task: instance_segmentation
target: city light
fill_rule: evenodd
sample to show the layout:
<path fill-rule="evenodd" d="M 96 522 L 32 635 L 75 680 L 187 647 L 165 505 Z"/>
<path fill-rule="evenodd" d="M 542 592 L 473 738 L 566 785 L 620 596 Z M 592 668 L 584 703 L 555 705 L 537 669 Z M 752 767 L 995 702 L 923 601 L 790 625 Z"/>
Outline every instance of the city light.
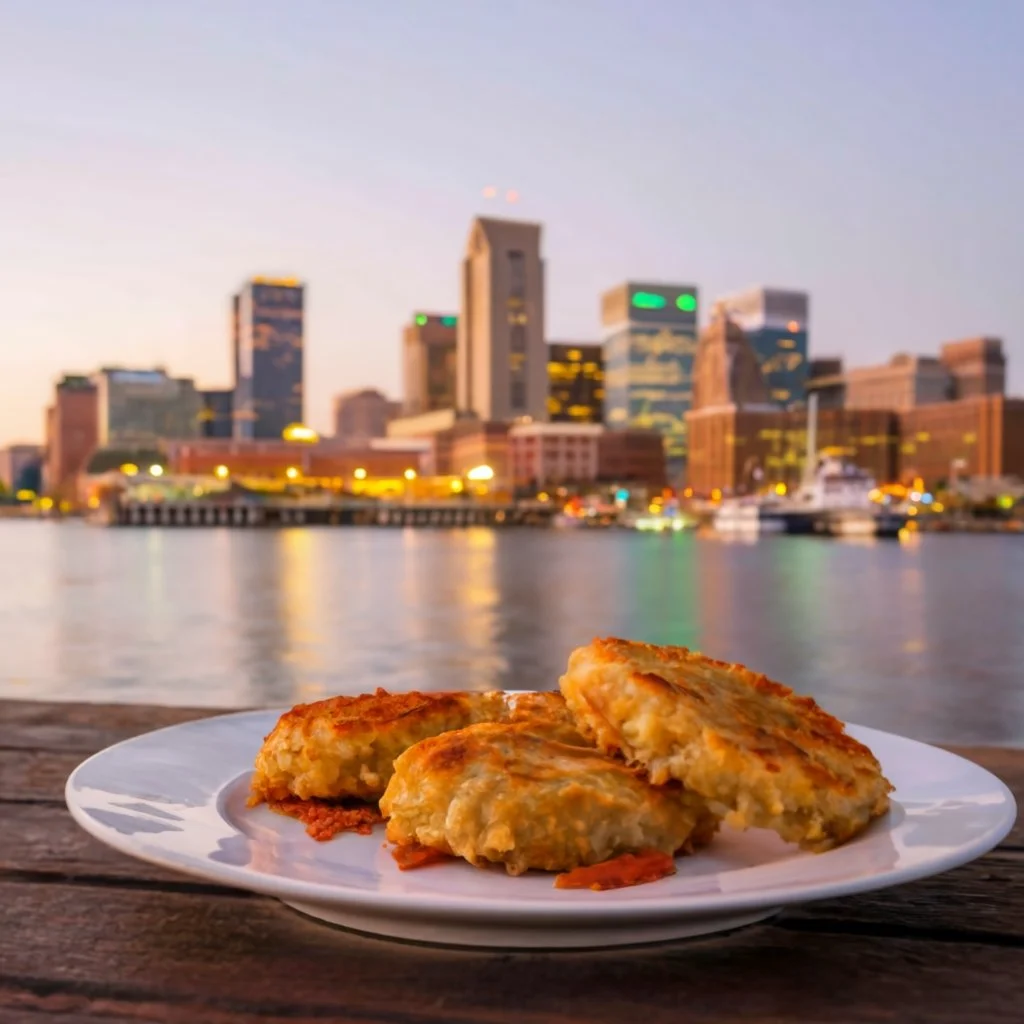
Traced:
<path fill-rule="evenodd" d="M 132 463 L 125 463 L 120 466 L 120 471 L 123 475 L 131 477 L 137 475 L 139 471 L 139 467 Z"/>
<path fill-rule="evenodd" d="M 46 511 L 51 510 L 54 504 L 53 499 L 48 497 L 44 497 L 40 500 L 39 505 L 40 509 Z"/>
<path fill-rule="evenodd" d="M 95 509 L 99 508 L 100 504 L 100 500 L 98 496 L 93 495 L 88 498 L 87 504 L 90 509 Z"/>
<path fill-rule="evenodd" d="M 424 314 L 417 314 L 415 317 L 415 324 L 418 326 L 425 326 L 428 322 L 428 316 Z"/>
<path fill-rule="evenodd" d="M 542 502 L 542 503 L 550 501 L 550 495 L 546 492 L 540 492 L 537 496 L 538 501 Z"/>
<path fill-rule="evenodd" d="M 360 467 L 355 469 L 353 475 L 356 480 L 365 480 L 367 477 L 367 472 L 365 468 Z"/>
<path fill-rule="evenodd" d="M 666 297 L 648 292 L 639 291 L 634 293 L 631 299 L 631 303 L 636 308 L 653 310 L 665 308 L 667 302 Z"/>
<path fill-rule="evenodd" d="M 790 320 L 787 325 L 787 330 L 792 333 L 799 331 L 800 327 L 799 323 L 794 320 Z"/>
<path fill-rule="evenodd" d="M 214 471 L 215 476 L 220 479 L 226 479 L 229 475 L 229 468 L 225 465 L 222 464 L 217 466 Z"/>
<path fill-rule="evenodd" d="M 161 477 L 164 473 L 164 469 L 160 464 L 154 464 L 149 467 L 149 475 L 155 477 Z"/>
<path fill-rule="evenodd" d="M 685 487 L 683 494 L 684 498 L 692 498 L 693 494 L 693 487 Z"/>
<path fill-rule="evenodd" d="M 677 307 L 682 311 L 687 312 L 692 312 L 696 310 L 697 304 L 696 298 L 693 294 L 687 293 L 683 293 L 677 297 L 676 302 Z"/>
<path fill-rule="evenodd" d="M 415 470 L 411 468 L 405 470 L 403 476 L 407 481 L 411 481 L 416 479 L 417 474 Z"/>
<path fill-rule="evenodd" d="M 776 484 L 774 489 L 776 494 L 780 496 L 785 496 L 787 492 L 787 487 L 785 483 L 781 482 Z"/>
<path fill-rule="evenodd" d="M 301 443 L 315 443 L 319 440 L 319 436 L 316 431 L 309 427 L 300 423 L 294 423 L 287 426 L 282 433 L 282 437 L 286 442 Z"/>
<path fill-rule="evenodd" d="M 36 496 L 35 491 L 28 489 L 21 489 L 17 491 L 15 496 L 18 501 L 32 501 Z"/>
<path fill-rule="evenodd" d="M 713 488 L 711 495 L 712 500 L 716 502 L 720 501 L 722 498 L 722 491 L 718 488 Z"/>
<path fill-rule="evenodd" d="M 461 493 L 463 490 L 463 485 L 462 481 L 458 479 L 453 479 L 450 484 L 451 491 L 454 493 Z"/>
<path fill-rule="evenodd" d="M 298 478 L 300 474 L 298 469 L 293 466 L 289 466 L 286 470 L 286 477 L 290 480 L 294 480 Z"/>
<path fill-rule="evenodd" d="M 466 474 L 467 479 L 471 481 L 489 481 L 493 479 L 495 475 L 493 468 L 487 465 L 480 465 L 469 470 Z"/>
<path fill-rule="evenodd" d="M 457 316 L 444 316 L 440 319 L 444 327 L 455 327 L 457 324 Z"/>

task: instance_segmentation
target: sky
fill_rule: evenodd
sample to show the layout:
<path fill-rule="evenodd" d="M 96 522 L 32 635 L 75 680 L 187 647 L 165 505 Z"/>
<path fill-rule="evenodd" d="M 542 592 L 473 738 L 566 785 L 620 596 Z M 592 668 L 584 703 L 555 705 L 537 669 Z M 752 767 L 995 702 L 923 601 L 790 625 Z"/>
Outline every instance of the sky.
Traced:
<path fill-rule="evenodd" d="M 229 385 L 228 298 L 253 274 L 299 276 L 307 285 L 306 363 L 307 421 L 327 430 L 333 394 L 366 384 L 400 392 L 400 330 L 415 311 L 457 311 L 459 265 L 473 215 L 511 216 L 543 222 L 549 339 L 597 340 L 600 292 L 627 278 L 699 285 L 704 320 L 714 297 L 757 283 L 809 291 L 811 355 L 841 354 L 851 366 L 882 361 L 895 351 L 934 352 L 943 341 L 980 334 L 1002 336 L 1010 359 L 1010 391 L 1024 393 L 1024 5 L 1016 0 L 620 0 L 386 0 L 216 0 L 0 0 L 0 443 L 43 440 L 43 411 L 58 375 L 112 364 L 165 367 L 204 386 Z"/>

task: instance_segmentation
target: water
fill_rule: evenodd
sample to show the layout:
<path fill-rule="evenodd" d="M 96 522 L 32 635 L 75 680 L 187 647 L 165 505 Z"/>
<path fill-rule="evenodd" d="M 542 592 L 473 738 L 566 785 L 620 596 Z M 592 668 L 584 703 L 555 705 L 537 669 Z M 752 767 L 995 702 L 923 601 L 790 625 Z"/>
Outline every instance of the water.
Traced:
<path fill-rule="evenodd" d="M 375 688 L 552 687 L 572 647 L 607 634 L 692 646 L 724 659 L 741 661 L 815 697 L 841 717 L 931 741 L 1024 744 L 1024 538 L 1009 536 L 929 536 L 908 544 L 771 537 L 748 545 L 686 535 L 541 531 L 337 529 L 235 530 L 105 529 L 74 523 L 0 521 L 0 697 L 227 706 L 279 705 Z"/>

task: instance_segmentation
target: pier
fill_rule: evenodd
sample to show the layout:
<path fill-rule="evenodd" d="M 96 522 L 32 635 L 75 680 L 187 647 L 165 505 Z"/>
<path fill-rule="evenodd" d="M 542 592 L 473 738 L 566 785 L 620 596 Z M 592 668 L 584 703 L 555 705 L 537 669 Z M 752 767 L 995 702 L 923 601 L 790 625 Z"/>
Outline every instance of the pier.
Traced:
<path fill-rule="evenodd" d="M 501 527 L 550 525 L 555 509 L 534 505 L 462 503 L 430 504 L 320 504 L 239 502 L 229 503 L 196 502 L 122 502 L 97 510 L 91 519 L 103 525 L 126 527 L 215 527 L 260 528 L 306 526 L 354 526 L 458 528 L 478 526 Z"/>

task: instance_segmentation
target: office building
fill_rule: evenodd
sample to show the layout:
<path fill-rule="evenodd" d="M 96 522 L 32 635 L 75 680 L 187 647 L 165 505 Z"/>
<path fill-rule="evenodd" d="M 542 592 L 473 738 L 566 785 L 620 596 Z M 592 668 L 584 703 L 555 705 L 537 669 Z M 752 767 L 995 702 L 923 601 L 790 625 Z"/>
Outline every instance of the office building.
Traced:
<path fill-rule="evenodd" d="M 968 398 L 983 395 L 1000 395 L 1005 393 L 1006 360 L 1000 338 L 979 337 L 945 344 L 940 349 L 940 362 L 945 366 L 951 377 L 951 398 Z"/>
<path fill-rule="evenodd" d="M 143 370 L 114 367 L 102 369 L 92 377 L 96 388 L 98 443 L 100 447 L 138 447 L 152 444 L 163 439 L 198 437 L 201 430 L 203 404 L 191 378 L 173 378 L 162 368 Z"/>
<path fill-rule="evenodd" d="M 404 415 L 413 416 L 456 407 L 456 372 L 457 316 L 451 315 L 417 313 L 403 331 L 403 347 Z"/>
<path fill-rule="evenodd" d="M 230 389 L 206 389 L 199 392 L 201 406 L 200 417 L 200 436 L 212 438 L 231 438 L 233 434 L 233 420 L 234 392 Z"/>
<path fill-rule="evenodd" d="M 237 353 L 235 391 L 234 434 L 237 438 L 264 439 L 279 438 L 288 425 L 304 422 L 303 348 L 304 340 L 304 288 L 297 280 L 256 277 L 246 283 L 233 303 L 234 341 Z"/>
<path fill-rule="evenodd" d="M 489 466 L 493 471 L 496 482 L 507 482 L 509 472 L 509 424 L 505 422 L 490 422 L 465 420 L 454 424 L 444 441 L 448 462 L 446 469 L 449 473 L 464 476 L 474 469 L 483 466 Z M 438 472 L 444 471 L 439 467 Z"/>
<path fill-rule="evenodd" d="M 41 490 L 41 484 L 43 449 L 40 445 L 30 444 L 14 444 L 0 449 L 0 488 L 10 493 L 27 490 L 37 492 Z"/>
<path fill-rule="evenodd" d="M 747 335 L 726 313 L 724 305 L 720 303 L 715 306 L 711 324 L 701 333 L 693 366 L 693 403 L 688 418 L 711 409 L 726 407 L 766 409 L 771 408 L 767 386 L 760 364 Z"/>
<path fill-rule="evenodd" d="M 599 438 L 598 451 L 598 481 L 616 484 L 629 484 L 654 489 L 662 489 L 667 482 L 666 439 L 659 431 L 639 428 L 606 429 Z"/>
<path fill-rule="evenodd" d="M 598 480 L 599 462 L 599 442 L 605 428 L 599 424 L 558 422 L 513 424 L 508 433 L 508 459 L 511 477 L 515 484 L 539 489 L 560 484 L 592 482 Z"/>
<path fill-rule="evenodd" d="M 483 421 L 509 421 L 524 417 L 542 421 L 547 420 L 548 358 L 545 334 L 544 265 L 540 255 L 541 228 L 538 224 L 478 217 L 472 224 L 462 268 L 461 303 L 457 334 L 457 407 L 476 413 Z"/>
<path fill-rule="evenodd" d="M 604 422 L 611 428 L 632 427 L 657 430 L 664 436 L 667 456 L 677 466 L 685 456 L 687 447 L 685 414 L 691 406 L 693 362 L 697 344 L 698 290 L 694 285 L 667 285 L 627 282 L 603 294 L 601 314 L 604 338 L 605 366 Z"/>
<path fill-rule="evenodd" d="M 946 366 L 936 357 L 901 353 L 892 357 L 887 364 L 853 368 L 845 372 L 845 407 L 855 409 L 888 409 L 901 412 L 923 405 L 948 401 L 951 395 L 952 377 Z"/>
<path fill-rule="evenodd" d="M 398 416 L 401 410 L 401 403 L 392 401 L 376 389 L 367 388 L 346 392 L 337 396 L 334 401 L 334 439 L 353 446 L 366 445 L 373 439 L 387 437 L 387 428 L 390 421 Z"/>
<path fill-rule="evenodd" d="M 550 342 L 548 346 L 548 414 L 551 422 L 603 423 L 604 381 L 604 350 L 602 345 L 561 342 Z"/>
<path fill-rule="evenodd" d="M 87 377 L 80 375 L 67 375 L 56 385 L 54 403 L 46 411 L 46 452 L 44 468 L 44 488 L 51 496 L 70 501 L 75 500 L 77 476 L 85 467 L 98 442 L 97 386 Z"/>
<path fill-rule="evenodd" d="M 771 401 L 782 408 L 805 402 L 808 371 L 808 295 L 803 292 L 772 288 L 756 287 L 720 300 L 727 314 L 746 334 L 761 366 Z"/>
<path fill-rule="evenodd" d="M 945 484 L 954 478 L 996 478 L 1014 476 L 1024 479 L 1024 399 L 1005 397 L 1001 394 L 976 394 L 971 397 L 946 402 L 921 405 L 900 414 L 900 435 L 898 479 L 908 482 L 920 477 L 930 489 Z"/>
<path fill-rule="evenodd" d="M 687 482 L 698 495 L 709 496 L 717 489 L 726 495 L 752 493 L 780 482 L 794 489 L 801 481 L 807 454 L 807 409 L 782 410 L 725 405 L 693 412 L 688 418 L 690 429 L 690 454 L 687 470 Z M 816 449 L 820 454 L 830 450 L 864 469 L 880 483 L 895 479 L 899 437 L 898 415 L 888 410 L 829 409 L 818 412 Z"/>

